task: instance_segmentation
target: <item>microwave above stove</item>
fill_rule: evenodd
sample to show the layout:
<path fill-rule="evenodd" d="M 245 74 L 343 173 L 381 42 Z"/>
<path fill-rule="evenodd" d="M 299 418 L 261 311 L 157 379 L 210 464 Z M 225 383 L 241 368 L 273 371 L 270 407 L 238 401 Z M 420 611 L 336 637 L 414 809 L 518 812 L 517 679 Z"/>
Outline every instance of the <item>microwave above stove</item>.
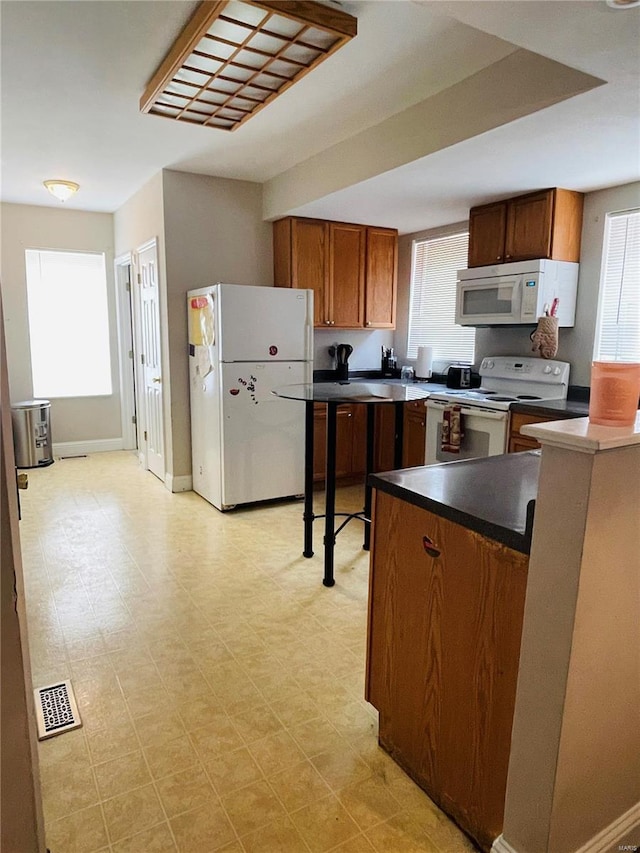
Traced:
<path fill-rule="evenodd" d="M 465 326 L 536 325 L 538 319 L 551 309 L 554 299 L 558 299 L 556 316 L 560 327 L 570 327 L 574 326 L 579 264 L 542 259 L 468 269 L 457 271 L 457 282 L 455 323 Z"/>

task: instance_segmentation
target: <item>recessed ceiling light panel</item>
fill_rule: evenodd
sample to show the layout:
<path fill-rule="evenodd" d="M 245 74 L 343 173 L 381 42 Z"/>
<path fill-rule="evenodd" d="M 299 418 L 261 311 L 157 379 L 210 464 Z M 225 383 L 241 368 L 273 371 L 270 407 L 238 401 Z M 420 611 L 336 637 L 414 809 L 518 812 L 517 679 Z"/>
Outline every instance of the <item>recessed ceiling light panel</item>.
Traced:
<path fill-rule="evenodd" d="M 308 0 L 221 0 L 203 0 L 149 83 L 140 101 L 140 111 L 200 125 L 233 131 L 357 34 L 357 19 L 338 9 Z"/>

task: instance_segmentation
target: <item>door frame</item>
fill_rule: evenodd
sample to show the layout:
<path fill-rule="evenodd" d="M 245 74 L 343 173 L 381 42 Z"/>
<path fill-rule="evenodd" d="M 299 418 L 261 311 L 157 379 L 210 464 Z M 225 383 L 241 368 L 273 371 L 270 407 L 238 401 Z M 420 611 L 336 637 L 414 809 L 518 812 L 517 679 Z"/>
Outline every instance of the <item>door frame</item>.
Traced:
<path fill-rule="evenodd" d="M 132 290 L 134 348 L 135 395 L 137 406 L 137 439 L 138 455 L 140 463 L 145 470 L 150 470 L 148 459 L 148 443 L 145 438 L 148 422 L 144 391 L 145 378 L 142 359 L 143 355 L 141 319 L 142 315 L 141 296 L 140 288 L 141 282 L 139 255 L 148 249 L 155 248 L 156 252 L 156 273 L 158 277 L 158 309 L 160 313 L 160 276 L 158 252 L 159 243 L 158 238 L 154 236 L 138 246 L 132 254 L 133 263 Z M 164 475 L 161 479 L 166 483 L 166 425 L 164 415 L 164 395 L 163 397 L 162 423 L 163 435 L 163 447 Z M 162 361 L 163 352 L 162 345 L 162 321 L 159 313 L 158 324 L 159 355 L 162 375 L 164 376 L 164 365 Z"/>
<path fill-rule="evenodd" d="M 133 282 L 135 273 L 132 252 L 127 252 L 114 259 L 114 274 L 116 289 L 116 302 L 119 360 L 121 419 L 123 449 L 129 450 L 139 447 L 137 429 L 137 413 L 139 409 L 136 398 L 136 344 L 134 331 Z"/>

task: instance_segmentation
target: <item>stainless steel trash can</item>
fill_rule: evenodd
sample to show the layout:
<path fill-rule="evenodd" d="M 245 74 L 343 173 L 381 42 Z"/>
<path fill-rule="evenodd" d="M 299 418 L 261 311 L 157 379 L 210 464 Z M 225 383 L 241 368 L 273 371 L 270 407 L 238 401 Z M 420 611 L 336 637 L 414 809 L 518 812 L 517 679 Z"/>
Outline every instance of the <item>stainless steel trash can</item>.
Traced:
<path fill-rule="evenodd" d="M 29 468 L 42 467 L 53 463 L 51 427 L 50 422 L 50 402 L 46 400 L 29 400 L 16 403 L 12 405 L 12 420 L 16 467 L 21 468 Z"/>

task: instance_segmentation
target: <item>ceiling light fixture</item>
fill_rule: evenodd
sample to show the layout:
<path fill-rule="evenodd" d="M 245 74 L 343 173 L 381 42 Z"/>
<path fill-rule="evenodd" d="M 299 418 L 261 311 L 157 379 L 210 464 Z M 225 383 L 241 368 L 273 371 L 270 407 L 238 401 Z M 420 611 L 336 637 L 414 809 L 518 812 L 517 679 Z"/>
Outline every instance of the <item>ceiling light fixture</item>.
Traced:
<path fill-rule="evenodd" d="M 48 191 L 61 202 L 65 202 L 75 194 L 79 188 L 79 184 L 68 181 L 53 179 L 55 180 L 48 180 L 43 182 Z"/>
<path fill-rule="evenodd" d="M 309 0 L 222 0 L 215 2 L 202 1 L 150 81 L 140 101 L 140 111 L 188 123 L 228 130 L 235 130 L 299 79 L 325 60 L 357 34 L 357 19 L 341 10 Z"/>
<path fill-rule="evenodd" d="M 611 8 L 619 10 L 632 8 L 640 6 L 640 0 L 606 0 L 607 5 Z"/>

